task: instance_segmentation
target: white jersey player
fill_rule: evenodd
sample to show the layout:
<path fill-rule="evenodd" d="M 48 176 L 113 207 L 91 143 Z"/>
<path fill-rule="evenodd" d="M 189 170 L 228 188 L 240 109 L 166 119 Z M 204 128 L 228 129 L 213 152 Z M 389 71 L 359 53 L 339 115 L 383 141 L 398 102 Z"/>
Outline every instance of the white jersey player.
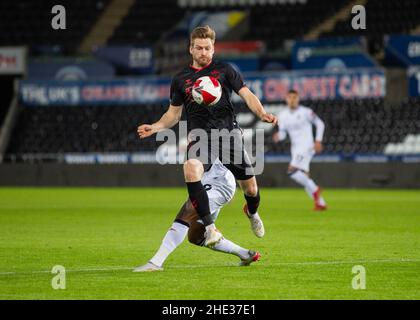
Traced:
<path fill-rule="evenodd" d="M 288 134 L 291 142 L 291 161 L 289 165 L 288 172 L 289 177 L 304 187 L 307 193 L 315 202 L 314 210 L 325 210 L 327 206 L 321 194 L 320 188 L 315 183 L 309 176 L 310 167 L 310 163 L 314 154 L 322 152 L 322 142 L 325 126 L 322 120 L 310 109 L 299 104 L 299 98 L 298 93 L 294 90 L 290 90 L 286 97 L 288 108 L 278 114 L 278 124 L 279 130 L 273 136 L 273 142 L 284 140 Z M 313 131 L 313 126 L 316 126 L 316 135 L 314 140 Z"/>
<path fill-rule="evenodd" d="M 187 235 L 190 242 L 196 245 L 205 246 L 205 238 L 204 234 L 206 230 L 189 198 L 183 205 L 171 227 L 166 234 L 159 249 L 149 262 L 134 269 L 133 272 L 158 271 L 163 270 L 163 263 L 167 258 L 184 240 Z M 231 172 L 216 158 L 209 171 L 205 172 L 202 179 L 202 183 L 208 195 L 211 214 L 214 222 L 217 218 L 221 209 L 224 205 L 232 200 L 236 190 L 236 183 L 235 178 Z M 247 266 L 260 259 L 260 254 L 256 251 L 245 249 L 223 237 L 217 242 L 207 248 L 218 251 L 235 255 L 239 257 L 241 266 Z"/>

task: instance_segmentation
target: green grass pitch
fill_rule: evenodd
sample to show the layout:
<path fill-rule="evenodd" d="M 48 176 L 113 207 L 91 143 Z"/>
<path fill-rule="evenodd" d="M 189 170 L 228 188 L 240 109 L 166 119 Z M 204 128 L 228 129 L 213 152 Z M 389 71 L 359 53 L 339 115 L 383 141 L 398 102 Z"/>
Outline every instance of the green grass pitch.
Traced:
<path fill-rule="evenodd" d="M 192 245 L 186 241 L 166 260 L 164 272 L 133 274 L 130 269 L 146 262 L 155 252 L 186 196 L 185 189 L 99 188 L 0 188 L 0 299 L 420 299 L 420 196 L 418 191 L 390 190 L 325 190 L 324 195 L 331 209 L 319 214 L 312 211 L 312 204 L 302 189 L 262 189 L 260 212 L 266 227 L 266 236 L 260 240 L 254 236 L 241 209 L 244 202 L 241 192 L 237 192 L 234 200 L 221 211 L 217 224 L 225 237 L 244 247 L 261 251 L 262 260 L 247 267 L 237 267 L 238 258 Z M 66 267 L 66 288 L 62 290 L 53 289 L 51 283 L 54 276 L 50 271 L 55 264 Z M 352 289 L 352 268 L 356 265 L 364 266 L 366 273 L 366 290 Z"/>

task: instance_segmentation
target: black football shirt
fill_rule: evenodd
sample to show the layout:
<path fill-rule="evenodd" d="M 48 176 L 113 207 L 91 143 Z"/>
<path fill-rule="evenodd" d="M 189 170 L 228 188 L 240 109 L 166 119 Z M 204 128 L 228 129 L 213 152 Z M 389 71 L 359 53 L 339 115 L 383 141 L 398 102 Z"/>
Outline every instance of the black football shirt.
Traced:
<path fill-rule="evenodd" d="M 212 129 L 226 129 L 231 130 L 238 127 L 231 99 L 232 90 L 237 93 L 245 85 L 241 75 L 228 63 L 214 60 L 206 66 L 199 69 L 189 66 L 185 68 L 173 77 L 170 90 L 170 103 L 174 106 L 184 106 L 186 112 L 188 132 L 194 129 L 203 129 L 208 132 Z M 196 80 L 204 76 L 210 76 L 216 78 L 222 86 L 222 95 L 220 99 L 216 104 L 211 106 L 201 105 L 195 102 L 192 96 L 192 88 Z"/>

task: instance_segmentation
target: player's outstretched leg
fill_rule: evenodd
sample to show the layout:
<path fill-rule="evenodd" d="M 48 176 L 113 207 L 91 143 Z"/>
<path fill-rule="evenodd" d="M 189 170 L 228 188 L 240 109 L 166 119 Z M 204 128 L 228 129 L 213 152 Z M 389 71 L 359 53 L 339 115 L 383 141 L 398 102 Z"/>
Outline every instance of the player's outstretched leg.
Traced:
<path fill-rule="evenodd" d="M 249 266 L 252 262 L 259 261 L 261 256 L 258 252 L 251 250 L 245 249 L 227 239 L 224 238 L 211 248 L 213 250 L 226 253 L 235 255 L 241 259 L 239 266 Z"/>
<path fill-rule="evenodd" d="M 184 174 L 190 201 L 203 222 L 206 229 L 205 236 L 205 241 L 206 245 L 210 246 L 215 244 L 222 238 L 222 234 L 216 228 L 210 213 L 209 202 L 208 195 L 201 182 L 204 171 L 202 163 L 196 159 L 189 159 L 184 164 Z"/>
<path fill-rule="evenodd" d="M 321 189 L 318 185 L 316 191 L 312 193 L 313 198 L 315 203 L 314 210 L 317 211 L 322 211 L 327 209 L 327 205 L 324 199 L 321 194 Z M 305 189 L 306 191 L 309 195 L 310 190 L 306 190 L 306 187 Z"/>
<path fill-rule="evenodd" d="M 161 245 L 159 249 L 156 253 L 149 261 L 149 262 L 134 269 L 133 272 L 162 271 L 164 262 L 167 258 L 184 240 L 188 232 L 189 226 L 185 223 L 181 221 L 175 221 L 167 232 L 165 236 L 162 241 Z"/>
<path fill-rule="evenodd" d="M 247 266 L 254 262 L 259 261 L 261 256 L 258 252 L 240 247 L 240 246 L 225 238 L 222 238 L 219 242 L 212 246 L 208 246 L 204 245 L 204 228 L 201 224 L 197 223 L 192 223 L 188 233 L 188 238 L 190 242 L 196 245 L 203 246 L 207 247 L 213 250 L 230 254 L 234 255 L 240 258 L 239 266 Z"/>
<path fill-rule="evenodd" d="M 246 202 L 244 206 L 244 212 L 249 219 L 250 220 L 251 228 L 254 234 L 258 237 L 263 237 L 265 233 L 264 225 L 257 211 L 259 206 L 260 200 L 260 196 L 255 177 L 247 180 L 242 180 L 238 181 L 240 185 L 244 192 L 244 195 Z"/>
<path fill-rule="evenodd" d="M 133 268 L 133 272 L 148 272 L 159 271 L 163 271 L 163 267 L 159 266 L 156 265 L 149 261 L 149 262 L 144 265 L 139 266 L 134 269 Z"/>
<path fill-rule="evenodd" d="M 261 257 L 260 253 L 256 251 L 250 250 L 248 252 L 248 258 L 241 258 L 240 266 L 248 266 L 253 262 L 259 261 Z"/>
<path fill-rule="evenodd" d="M 304 187 L 305 190 L 309 197 L 314 200 L 314 210 L 318 211 L 327 210 L 327 205 L 325 201 L 321 195 L 320 187 L 316 185 L 314 181 L 310 178 L 308 174 L 296 168 L 291 168 L 293 169 L 289 169 L 288 176 L 293 180 Z"/>

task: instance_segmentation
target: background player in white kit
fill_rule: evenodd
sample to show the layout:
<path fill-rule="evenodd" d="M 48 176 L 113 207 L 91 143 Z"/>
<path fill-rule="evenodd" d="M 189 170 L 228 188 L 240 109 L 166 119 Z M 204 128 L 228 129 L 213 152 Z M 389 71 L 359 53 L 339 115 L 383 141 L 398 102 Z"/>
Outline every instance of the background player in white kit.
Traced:
<path fill-rule="evenodd" d="M 314 200 L 314 210 L 320 211 L 327 208 L 326 202 L 321 195 L 320 189 L 309 176 L 309 171 L 310 162 L 314 154 L 322 152 L 322 142 L 325 126 L 322 120 L 310 109 L 299 104 L 299 96 L 296 90 L 290 90 L 286 97 L 288 108 L 278 114 L 278 131 L 273 134 L 273 142 L 278 142 L 285 139 L 288 133 L 291 141 L 291 161 L 289 165 L 288 172 L 289 177 L 304 187 L 310 198 Z M 313 129 L 313 124 L 316 128 L 316 135 L 314 142 Z"/>
<path fill-rule="evenodd" d="M 163 263 L 167 258 L 184 240 L 187 235 L 190 242 L 196 245 L 204 246 L 205 240 L 204 234 L 206 230 L 196 210 L 188 199 L 184 204 L 177 216 L 171 227 L 166 234 L 159 249 L 149 262 L 134 269 L 133 272 L 158 271 L 163 270 Z M 233 198 L 236 188 L 236 183 L 234 175 L 221 163 L 219 159 L 216 159 L 209 171 L 205 172 L 202 181 L 204 187 L 208 195 L 211 214 L 214 222 L 217 218 L 221 208 Z M 223 237 L 217 243 L 207 247 L 214 250 L 235 255 L 240 258 L 240 266 L 247 266 L 253 262 L 260 260 L 260 254 L 256 251 L 245 249 Z"/>

